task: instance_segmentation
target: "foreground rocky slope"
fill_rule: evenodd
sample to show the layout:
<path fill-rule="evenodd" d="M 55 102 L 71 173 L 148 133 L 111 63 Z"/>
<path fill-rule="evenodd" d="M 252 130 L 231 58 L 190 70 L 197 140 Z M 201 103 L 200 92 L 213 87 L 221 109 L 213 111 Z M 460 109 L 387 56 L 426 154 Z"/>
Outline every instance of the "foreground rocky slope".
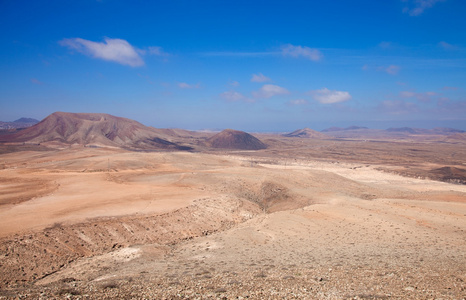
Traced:
<path fill-rule="evenodd" d="M 335 198 L 331 203 L 314 205 L 295 210 L 263 214 L 223 231 L 210 231 L 197 238 L 181 240 L 166 244 L 149 239 L 128 247 L 117 245 L 104 253 L 64 264 L 57 272 L 37 281 L 35 286 L 26 285 L 19 289 L 5 290 L 1 295 L 8 297 L 22 295 L 34 298 L 44 297 L 53 298 L 70 297 L 74 299 L 148 298 L 155 299 L 388 299 L 463 299 L 466 295 L 466 269 L 465 265 L 466 211 L 464 204 L 413 200 L 370 200 Z M 114 226 L 116 232 L 126 231 L 120 226 Z M 172 221 L 176 214 L 167 216 L 166 222 Z M 106 233 L 102 238 L 111 239 L 112 234 Z"/>
<path fill-rule="evenodd" d="M 56 224 L 39 232 L 32 232 L 28 234 L 0 240 L 1 265 L 2 271 L 0 287 L 17 286 L 22 283 L 30 282 L 43 279 L 66 267 L 72 262 L 80 258 L 100 255 L 133 245 L 150 244 L 155 244 L 162 249 L 170 245 L 176 244 L 181 241 L 227 229 L 252 217 L 260 212 L 259 208 L 251 203 L 238 200 L 226 199 L 199 199 L 190 206 L 161 215 L 131 216 L 120 218 L 107 218 L 70 225 Z"/>
<path fill-rule="evenodd" d="M 0 184 L 4 192 L 0 206 L 0 266 L 0 298 L 95 299 L 133 298 L 172 299 L 284 299 L 425 299 L 465 299 L 466 281 L 466 186 L 402 176 L 380 171 L 380 165 L 342 162 L 302 158 L 285 149 L 269 149 L 264 152 L 238 151 L 220 155 L 183 152 L 166 152 L 148 153 L 106 149 L 71 148 L 66 150 L 37 152 L 29 151 L 3 154 Z M 411 152 L 396 151 L 396 160 L 388 157 L 389 166 L 400 162 L 400 155 L 405 155 L 403 164 L 413 163 Z M 437 163 L 452 162 L 446 147 L 442 156 L 436 155 Z M 336 151 L 332 141 L 328 150 L 323 143 L 311 151 Z M 300 156 L 306 155 L 300 139 L 300 148 L 294 148 Z M 462 161 L 461 152 L 453 148 L 455 160 Z M 370 148 L 353 149 L 363 156 Z M 382 152 L 378 152 L 367 159 L 375 160 Z M 19 193 L 26 186 L 29 193 Z M 347 148 L 337 147 L 342 153 Z M 347 159 L 359 159 L 353 155 Z"/>

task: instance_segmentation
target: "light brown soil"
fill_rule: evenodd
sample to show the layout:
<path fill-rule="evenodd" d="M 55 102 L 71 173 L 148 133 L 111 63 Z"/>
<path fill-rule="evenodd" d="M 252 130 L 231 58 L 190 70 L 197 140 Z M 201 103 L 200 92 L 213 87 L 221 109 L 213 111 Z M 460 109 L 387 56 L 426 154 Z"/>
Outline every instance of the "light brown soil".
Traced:
<path fill-rule="evenodd" d="M 0 198 L 0 298 L 14 298 L 21 295 L 31 298 L 57 298 L 216 299 L 362 299 L 366 298 L 425 299 L 466 299 L 466 186 L 397 175 L 378 170 L 396 167 L 396 157 L 404 167 L 411 156 L 394 154 L 369 165 L 370 156 L 358 164 L 354 157 L 336 162 L 330 155 L 325 158 L 313 158 L 307 153 L 296 154 L 293 150 L 274 148 L 261 152 L 203 154 L 180 152 L 145 153 L 75 147 L 66 150 L 41 152 L 27 151 L 0 155 L 0 186 L 4 192 Z M 432 169 L 449 161 L 445 153 L 430 161 Z M 362 157 L 368 146 L 364 143 L 362 149 L 353 148 L 356 157 Z M 344 143 L 339 148 L 322 150 L 344 152 L 350 147 Z M 455 160 L 464 161 L 464 156 L 456 154 Z"/>

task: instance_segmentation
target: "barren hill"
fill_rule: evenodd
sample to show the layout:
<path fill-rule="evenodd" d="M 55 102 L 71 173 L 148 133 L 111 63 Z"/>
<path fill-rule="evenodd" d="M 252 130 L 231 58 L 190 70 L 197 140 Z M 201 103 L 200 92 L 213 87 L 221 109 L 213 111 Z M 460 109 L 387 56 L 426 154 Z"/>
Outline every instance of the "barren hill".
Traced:
<path fill-rule="evenodd" d="M 159 133 L 157 129 L 146 126 L 136 121 L 107 114 L 93 113 L 77 113 L 55 112 L 47 117 L 37 124 L 28 128 L 10 135 L 1 136 L 0 141 L 9 142 L 46 143 L 51 142 L 69 144 L 75 144 L 101 146 L 107 146 L 142 149 L 182 149 L 186 148 L 160 137 L 163 133 Z"/>
<path fill-rule="evenodd" d="M 245 132 L 229 129 L 227 129 L 209 138 L 206 142 L 208 146 L 215 148 L 233 149 L 244 150 L 256 150 L 265 149 L 267 146 L 255 137 Z"/>
<path fill-rule="evenodd" d="M 24 118 L 24 117 L 11 122 L 4 122 L 0 121 L 0 129 L 9 129 L 26 128 L 38 123 L 39 121 L 35 119 L 29 118 Z"/>
<path fill-rule="evenodd" d="M 425 130 L 420 129 L 416 128 L 406 127 L 401 127 L 399 128 L 389 128 L 385 130 L 388 132 L 393 132 L 409 134 L 422 134 Z"/>
<path fill-rule="evenodd" d="M 324 134 L 308 128 L 302 128 L 304 129 L 299 129 L 290 133 L 286 134 L 285 134 L 282 136 L 289 137 L 294 137 L 307 138 L 311 138 L 324 139 L 329 137 Z"/>
<path fill-rule="evenodd" d="M 451 142 L 466 142 L 466 133 L 457 133 L 447 136 L 445 140 Z"/>

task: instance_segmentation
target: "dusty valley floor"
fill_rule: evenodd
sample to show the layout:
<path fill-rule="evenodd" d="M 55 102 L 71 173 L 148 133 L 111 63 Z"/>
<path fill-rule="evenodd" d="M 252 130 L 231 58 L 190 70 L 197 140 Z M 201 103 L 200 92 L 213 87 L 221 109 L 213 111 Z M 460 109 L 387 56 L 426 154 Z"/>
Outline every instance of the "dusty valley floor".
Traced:
<path fill-rule="evenodd" d="M 377 299 L 466 299 L 466 185 L 427 179 L 427 171 L 444 167 L 464 168 L 466 156 L 461 145 L 446 145 L 438 155 L 431 144 L 415 145 L 406 142 L 388 149 L 385 144 L 321 142 L 324 146 L 299 144 L 295 147 L 278 147 L 280 141 L 275 141 L 275 148 L 259 151 L 194 153 L 188 152 L 134 152 L 112 149 L 73 147 L 67 149 L 43 151 L 17 151 L 0 154 L 0 299 L 20 298 L 49 299 Z"/>

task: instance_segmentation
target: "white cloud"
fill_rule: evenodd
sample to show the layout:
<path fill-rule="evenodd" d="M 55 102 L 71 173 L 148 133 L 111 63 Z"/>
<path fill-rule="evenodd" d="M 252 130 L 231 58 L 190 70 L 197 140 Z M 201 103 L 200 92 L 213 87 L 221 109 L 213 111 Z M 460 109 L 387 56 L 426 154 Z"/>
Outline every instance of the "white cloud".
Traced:
<path fill-rule="evenodd" d="M 259 74 L 252 74 L 251 82 L 266 82 L 271 80 L 270 78 L 266 76 L 261 73 L 257 73 Z"/>
<path fill-rule="evenodd" d="M 184 82 L 180 82 L 179 84 L 178 82 L 178 87 L 182 89 L 195 89 L 200 88 L 200 84 L 199 83 L 195 84 L 189 84 Z"/>
<path fill-rule="evenodd" d="M 150 46 L 152 47 L 148 47 L 148 54 L 153 55 L 162 56 L 167 55 L 164 51 L 163 53 L 162 47 L 156 46 Z"/>
<path fill-rule="evenodd" d="M 241 86 L 239 85 L 241 84 L 237 81 L 230 81 L 229 84 L 230 86 L 235 87 Z"/>
<path fill-rule="evenodd" d="M 433 97 L 438 96 L 438 93 L 434 92 L 416 93 L 417 92 L 407 91 L 404 91 L 400 92 L 400 97 L 405 98 L 414 98 L 421 102 L 422 102 L 426 103 L 431 101 Z"/>
<path fill-rule="evenodd" d="M 104 42 L 95 42 L 79 38 L 72 38 L 70 39 L 64 39 L 59 42 L 60 45 L 64 46 L 77 51 L 81 53 L 96 58 L 116 62 L 123 65 L 127 65 L 132 67 L 136 67 L 144 65 L 144 61 L 138 53 L 138 50 L 131 45 L 125 40 L 121 39 L 104 38 Z"/>
<path fill-rule="evenodd" d="M 439 46 L 446 50 L 457 50 L 458 48 L 458 47 L 448 43 L 444 41 L 442 41 L 438 43 Z"/>
<path fill-rule="evenodd" d="M 418 112 L 418 108 L 416 104 L 409 102 L 408 102 L 401 100 L 387 100 L 382 102 L 378 105 L 378 109 L 383 112 L 386 113 L 397 115 L 412 113 Z"/>
<path fill-rule="evenodd" d="M 344 91 L 330 90 L 326 88 L 323 88 L 323 89 L 311 91 L 310 93 L 314 99 L 321 103 L 326 104 L 330 104 L 342 102 L 350 100 L 353 97 L 348 93 L 350 92 Z"/>
<path fill-rule="evenodd" d="M 417 94 L 416 93 L 408 91 L 402 91 L 401 93 L 400 91 L 400 96 L 404 98 L 408 98 L 413 97 Z"/>
<path fill-rule="evenodd" d="M 296 100 L 291 100 L 288 102 L 290 105 L 294 105 L 295 106 L 308 104 L 308 101 L 304 99 L 294 99 Z"/>
<path fill-rule="evenodd" d="M 381 66 L 371 66 L 366 64 L 361 67 L 361 69 L 364 71 L 375 70 L 380 72 L 384 72 L 391 75 L 397 75 L 401 69 L 401 67 L 397 65 Z"/>
<path fill-rule="evenodd" d="M 258 91 L 253 91 L 252 93 L 255 98 L 269 98 L 278 95 L 283 95 L 291 93 L 286 89 L 282 87 L 275 85 L 270 84 L 266 84 L 261 87 Z"/>
<path fill-rule="evenodd" d="M 388 74 L 393 75 L 397 75 L 401 69 L 401 67 L 396 65 L 391 65 L 387 67 L 379 67 L 378 70 L 381 71 L 386 72 Z"/>
<path fill-rule="evenodd" d="M 310 48 L 305 46 L 296 46 L 289 44 L 282 46 L 281 51 L 282 49 L 282 55 L 286 56 L 290 56 L 296 58 L 303 57 L 309 59 L 313 61 L 317 61 L 321 60 L 323 56 L 321 52 L 317 49 Z"/>
<path fill-rule="evenodd" d="M 227 91 L 220 94 L 220 97 L 230 102 L 236 102 L 240 101 L 253 102 L 252 100 L 246 97 L 242 94 L 238 92 L 234 91 Z"/>
<path fill-rule="evenodd" d="M 434 6 L 437 2 L 442 2 L 446 0 L 402 0 L 402 1 L 407 3 L 407 6 L 404 7 L 403 12 L 407 13 L 411 16 L 418 16 L 422 14 L 425 10 Z"/>

